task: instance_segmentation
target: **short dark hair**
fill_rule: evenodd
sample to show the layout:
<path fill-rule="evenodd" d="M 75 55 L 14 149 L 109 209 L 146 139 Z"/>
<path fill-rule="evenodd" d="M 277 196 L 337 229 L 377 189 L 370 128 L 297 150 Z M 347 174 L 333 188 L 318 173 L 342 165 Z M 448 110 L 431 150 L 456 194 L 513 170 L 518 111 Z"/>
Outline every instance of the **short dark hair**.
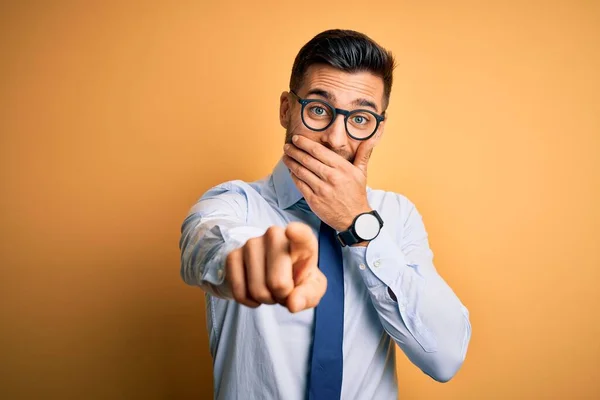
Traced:
<path fill-rule="evenodd" d="M 307 70 L 312 64 L 326 64 L 343 71 L 351 73 L 364 71 L 368 71 L 382 78 L 384 83 L 384 111 L 389 103 L 393 79 L 393 70 L 395 66 L 395 61 L 392 53 L 381 46 L 364 34 L 351 30 L 332 29 L 319 33 L 303 46 L 297 55 L 293 64 L 290 82 L 290 89 L 296 91 L 301 87 Z"/>

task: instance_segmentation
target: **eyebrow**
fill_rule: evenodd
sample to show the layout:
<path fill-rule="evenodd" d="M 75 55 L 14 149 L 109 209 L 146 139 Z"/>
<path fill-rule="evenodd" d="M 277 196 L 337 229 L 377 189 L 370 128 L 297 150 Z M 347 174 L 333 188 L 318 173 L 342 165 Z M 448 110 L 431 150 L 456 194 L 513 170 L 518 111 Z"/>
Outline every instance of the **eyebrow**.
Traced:
<path fill-rule="evenodd" d="M 335 96 L 327 91 L 319 88 L 315 88 L 308 91 L 307 96 L 312 94 L 323 97 L 331 102 L 335 101 Z M 375 103 L 367 99 L 363 98 L 357 98 L 352 103 L 353 105 L 365 107 L 369 107 L 375 110 L 375 112 L 379 112 Z"/>

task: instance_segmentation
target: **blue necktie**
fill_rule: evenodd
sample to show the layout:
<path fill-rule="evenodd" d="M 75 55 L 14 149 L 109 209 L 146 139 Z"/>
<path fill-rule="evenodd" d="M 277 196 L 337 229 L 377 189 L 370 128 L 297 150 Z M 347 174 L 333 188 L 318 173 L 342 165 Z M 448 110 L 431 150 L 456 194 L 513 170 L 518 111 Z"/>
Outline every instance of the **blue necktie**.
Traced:
<path fill-rule="evenodd" d="M 341 396 L 343 364 L 342 342 L 343 338 L 344 296 L 343 262 L 342 258 L 341 247 L 335 236 L 335 230 L 322 221 L 319 235 L 318 266 L 327 278 L 327 291 L 316 307 L 315 316 L 315 323 L 308 391 L 308 400 L 339 400 Z"/>

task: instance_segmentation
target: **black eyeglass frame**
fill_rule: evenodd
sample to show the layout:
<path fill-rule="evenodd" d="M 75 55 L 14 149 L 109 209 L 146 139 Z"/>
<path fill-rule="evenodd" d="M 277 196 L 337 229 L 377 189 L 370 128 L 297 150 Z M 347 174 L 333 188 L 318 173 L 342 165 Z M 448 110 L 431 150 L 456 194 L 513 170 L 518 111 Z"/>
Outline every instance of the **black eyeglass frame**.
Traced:
<path fill-rule="evenodd" d="M 296 96 L 298 101 L 301 105 L 301 118 L 304 125 L 309 129 L 313 131 L 320 132 L 326 130 L 333 124 L 336 119 L 338 114 L 344 115 L 344 126 L 348 136 L 356 140 L 362 141 L 367 140 L 373 136 L 377 131 L 381 122 L 385 120 L 385 115 L 380 115 L 372 111 L 364 109 L 358 109 L 350 111 L 333 107 L 333 106 L 324 100 L 316 99 L 304 99 L 302 98 L 292 90 L 289 92 Z M 314 102 L 318 102 L 327 105 L 333 112 L 331 120 L 324 128 L 316 129 L 309 126 L 304 119 L 304 112 L 306 105 Z M 374 131 L 368 136 L 363 138 L 359 138 L 352 135 L 349 130 L 347 124 L 348 119 L 351 115 L 360 112 L 366 112 L 372 115 L 377 122 Z"/>

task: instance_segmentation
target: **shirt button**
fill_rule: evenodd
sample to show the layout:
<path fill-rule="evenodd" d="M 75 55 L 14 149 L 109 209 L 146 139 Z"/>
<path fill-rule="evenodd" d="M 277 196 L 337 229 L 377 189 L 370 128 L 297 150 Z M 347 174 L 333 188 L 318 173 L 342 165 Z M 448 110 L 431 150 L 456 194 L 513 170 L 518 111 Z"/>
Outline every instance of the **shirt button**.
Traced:
<path fill-rule="evenodd" d="M 224 274 L 223 269 L 219 268 L 217 271 L 217 273 L 218 279 L 222 279 Z"/>
<path fill-rule="evenodd" d="M 374 263 L 375 268 L 376 267 L 379 267 L 381 263 L 380 264 L 380 260 L 376 260 Z"/>
<path fill-rule="evenodd" d="M 361 263 L 359 266 L 359 267 L 361 270 L 365 270 L 366 267 L 365 264 Z"/>

